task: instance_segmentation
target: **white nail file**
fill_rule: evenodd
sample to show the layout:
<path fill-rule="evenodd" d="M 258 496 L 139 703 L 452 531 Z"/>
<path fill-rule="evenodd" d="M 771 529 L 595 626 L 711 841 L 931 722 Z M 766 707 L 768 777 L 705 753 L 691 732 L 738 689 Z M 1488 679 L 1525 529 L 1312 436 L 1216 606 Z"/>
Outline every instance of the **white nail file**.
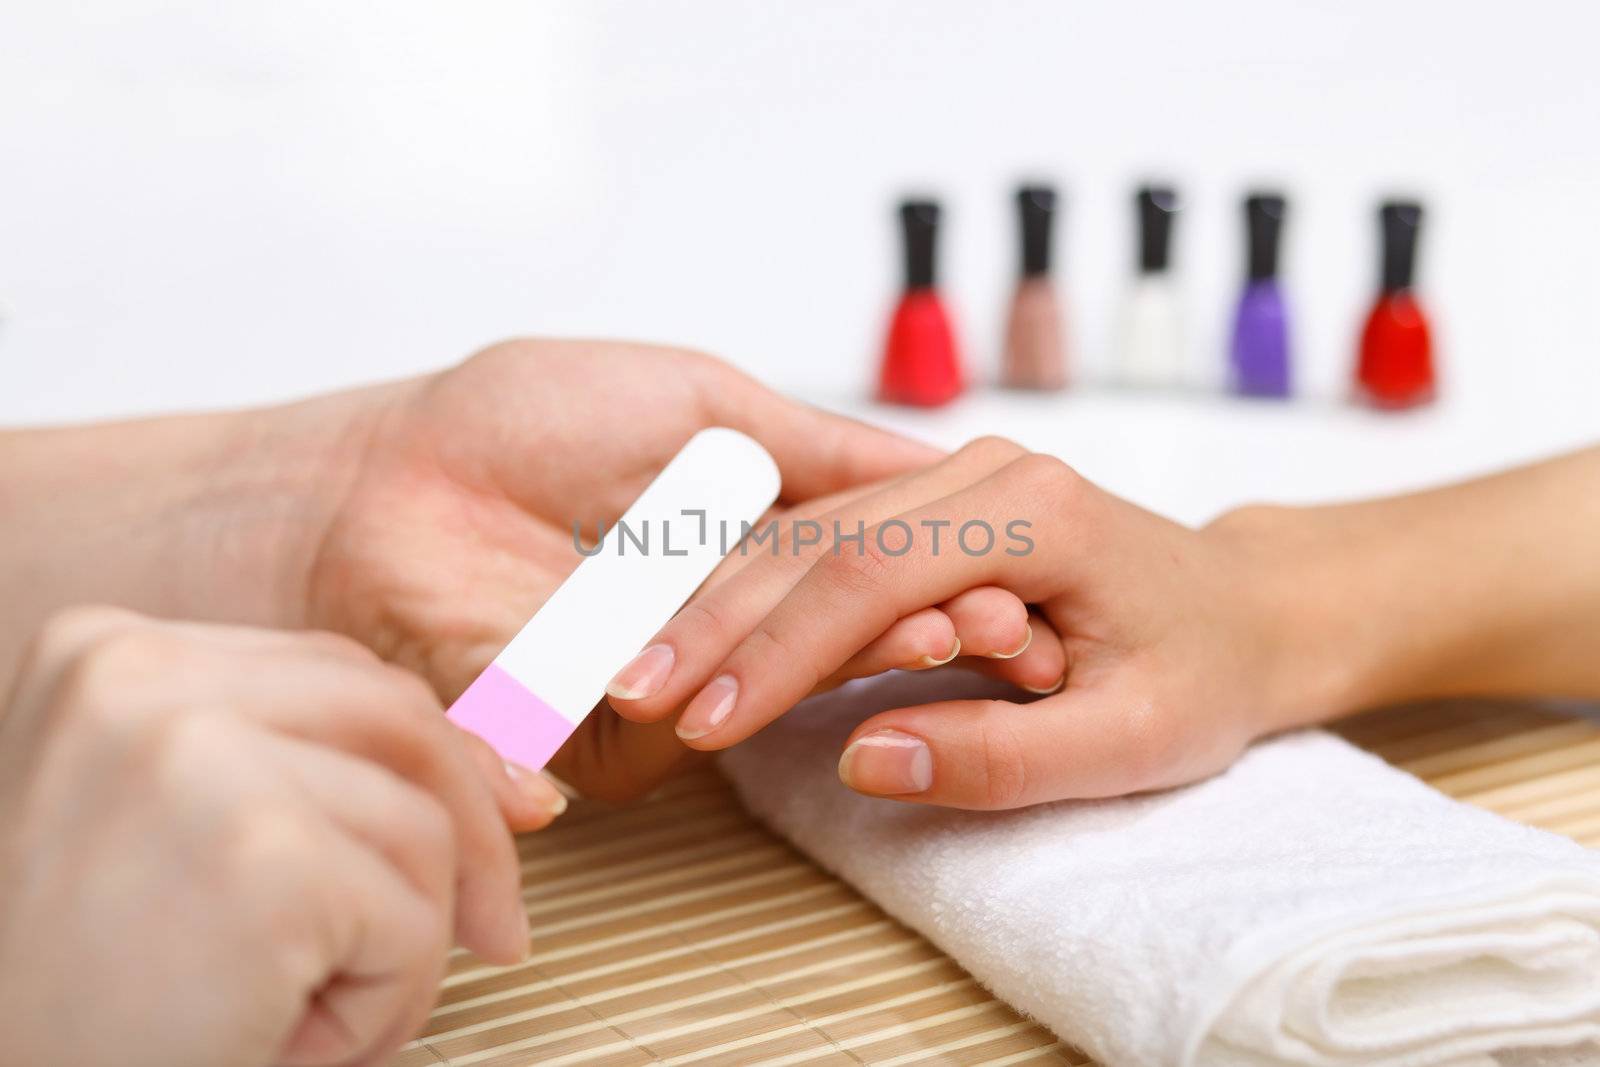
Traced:
<path fill-rule="evenodd" d="M 450 708 L 451 721 L 488 741 L 505 760 L 535 770 L 543 767 L 604 695 L 606 684 L 672 616 L 776 500 L 781 483 L 776 463 L 758 443 L 738 431 L 718 426 L 698 432 L 647 487 L 576 569 Z"/>

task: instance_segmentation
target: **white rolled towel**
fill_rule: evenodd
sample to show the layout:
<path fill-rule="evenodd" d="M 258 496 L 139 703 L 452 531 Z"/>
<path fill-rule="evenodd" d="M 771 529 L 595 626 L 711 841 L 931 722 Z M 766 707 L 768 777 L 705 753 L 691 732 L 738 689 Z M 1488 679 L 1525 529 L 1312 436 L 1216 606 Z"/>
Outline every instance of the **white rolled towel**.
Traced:
<path fill-rule="evenodd" d="M 1600 1064 L 1600 857 L 1572 842 L 1458 803 L 1330 734 L 1309 730 L 1259 744 L 1223 775 L 1184 789 L 1117 800 L 1057 803 L 1006 813 L 970 813 L 861 797 L 839 785 L 835 766 L 844 737 L 862 717 L 888 707 L 977 694 L 992 683 L 949 673 L 891 676 L 814 698 L 750 741 L 725 754 L 722 766 L 751 810 L 804 851 L 947 952 L 997 995 L 1111 1067 L 1399 1067 Z"/>

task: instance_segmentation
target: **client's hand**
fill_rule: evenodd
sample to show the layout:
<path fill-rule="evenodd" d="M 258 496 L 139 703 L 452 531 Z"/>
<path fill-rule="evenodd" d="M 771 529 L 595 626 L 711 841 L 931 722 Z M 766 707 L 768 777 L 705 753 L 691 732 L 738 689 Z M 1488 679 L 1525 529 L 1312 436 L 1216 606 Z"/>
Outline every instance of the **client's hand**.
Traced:
<path fill-rule="evenodd" d="M 646 723 L 668 718 L 687 702 L 675 729 L 690 746 L 707 751 L 733 745 L 775 719 L 910 616 L 979 588 L 998 588 L 1035 607 L 1032 640 L 1021 654 L 990 667 L 1046 697 L 1030 702 L 954 701 L 888 711 L 860 725 L 842 756 L 841 775 L 856 790 L 911 800 L 978 808 L 1003 808 L 1062 798 L 1104 796 L 1173 785 L 1225 767 L 1249 739 L 1274 726 L 1267 714 L 1285 688 L 1277 672 L 1283 636 L 1266 623 L 1248 541 L 1222 526 L 1197 533 L 1094 488 L 1063 463 L 998 439 L 984 439 L 932 467 L 840 504 L 826 516 L 850 530 L 866 522 L 864 545 L 820 545 L 805 559 L 755 557 L 703 594 L 663 629 L 644 654 L 671 667 L 657 672 L 648 690 L 613 691 L 612 702 L 627 718 Z"/>
<path fill-rule="evenodd" d="M 5 1060 L 35 1064 L 98 1064 L 133 1059 L 172 1065 L 378 1064 L 411 1036 L 429 1011 L 453 937 L 493 961 L 512 962 L 526 955 L 527 927 L 507 819 L 527 829 L 551 818 L 547 783 L 516 784 L 484 746 L 449 726 L 427 686 L 343 637 L 152 621 L 117 609 L 76 609 L 50 622 L 30 651 L 0 719 L 0 997 L 6 1007 Z"/>

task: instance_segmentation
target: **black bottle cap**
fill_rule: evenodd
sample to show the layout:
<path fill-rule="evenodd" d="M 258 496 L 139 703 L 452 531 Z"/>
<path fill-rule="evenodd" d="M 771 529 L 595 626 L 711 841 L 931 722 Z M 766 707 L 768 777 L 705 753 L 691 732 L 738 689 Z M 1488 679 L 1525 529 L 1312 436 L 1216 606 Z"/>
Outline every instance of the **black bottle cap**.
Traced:
<path fill-rule="evenodd" d="M 1413 285 L 1418 234 L 1423 216 L 1422 204 L 1414 201 L 1386 201 L 1381 205 L 1379 213 L 1382 233 L 1382 291 L 1393 292 L 1408 289 Z"/>
<path fill-rule="evenodd" d="M 1244 202 L 1248 235 L 1248 278 L 1253 281 L 1273 278 L 1277 275 L 1280 237 L 1286 209 L 1286 199 L 1282 195 L 1257 193 L 1248 196 Z"/>
<path fill-rule="evenodd" d="M 935 256 L 937 229 L 940 217 L 939 203 L 931 200 L 906 200 L 901 203 L 900 214 L 905 246 L 905 288 L 909 290 L 933 288 L 935 284 Z"/>
<path fill-rule="evenodd" d="M 1139 271 L 1143 273 L 1155 273 L 1165 271 L 1169 265 L 1171 236 L 1173 217 L 1180 208 L 1176 191 L 1169 186 L 1144 186 L 1136 194 L 1140 235 Z"/>
<path fill-rule="evenodd" d="M 1051 233 L 1057 199 L 1055 188 L 1043 185 L 1026 185 L 1019 188 L 1016 195 L 1020 216 L 1022 239 L 1022 273 L 1024 277 L 1035 277 L 1049 274 Z"/>

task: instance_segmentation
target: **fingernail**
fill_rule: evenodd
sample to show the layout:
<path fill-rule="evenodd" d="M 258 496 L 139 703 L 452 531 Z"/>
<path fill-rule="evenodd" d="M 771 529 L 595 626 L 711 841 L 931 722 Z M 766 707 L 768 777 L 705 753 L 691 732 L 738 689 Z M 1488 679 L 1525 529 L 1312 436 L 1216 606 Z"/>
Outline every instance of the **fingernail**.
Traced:
<path fill-rule="evenodd" d="M 664 644 L 657 644 L 647 647 L 617 673 L 607 685 L 606 692 L 611 696 L 624 700 L 639 700 L 653 695 L 662 689 L 671 673 L 675 660 L 675 653 L 671 646 Z"/>
<path fill-rule="evenodd" d="M 1065 686 L 1066 676 L 1063 674 L 1054 684 L 1047 688 L 1039 688 L 1023 685 L 1020 687 L 1029 692 L 1041 695 L 1051 695 L 1061 690 Z"/>
<path fill-rule="evenodd" d="M 531 921 L 525 909 L 522 908 L 519 900 L 519 910 L 522 914 L 522 920 L 520 924 L 520 949 L 517 960 L 517 964 L 526 964 L 532 957 L 531 930 Z"/>
<path fill-rule="evenodd" d="M 1022 654 L 1031 644 L 1033 633 L 1030 623 L 1026 628 L 1026 636 L 1021 645 L 1015 650 L 1009 653 L 1001 652 L 992 652 L 987 654 L 988 658 L 1004 660 L 1012 659 Z"/>
<path fill-rule="evenodd" d="M 948 655 L 942 659 L 938 659 L 925 655 L 919 658 L 917 666 L 923 668 L 937 667 L 950 663 L 961 653 L 961 643 L 958 637 Z"/>
<path fill-rule="evenodd" d="M 566 812 L 569 803 L 567 797 L 543 775 L 518 764 L 506 760 L 505 766 L 509 775 L 520 791 L 549 812 L 554 817 Z"/>
<path fill-rule="evenodd" d="M 896 730 L 886 729 L 862 736 L 847 747 L 840 760 L 838 772 L 843 783 L 858 791 L 878 795 L 901 795 L 925 792 L 931 787 L 933 778 L 933 760 L 928 746 L 919 738 Z"/>
<path fill-rule="evenodd" d="M 701 690 L 685 710 L 675 728 L 677 735 L 684 740 L 695 740 L 706 736 L 726 721 L 734 708 L 738 693 L 738 681 L 730 675 L 721 675 L 714 679 Z"/>

